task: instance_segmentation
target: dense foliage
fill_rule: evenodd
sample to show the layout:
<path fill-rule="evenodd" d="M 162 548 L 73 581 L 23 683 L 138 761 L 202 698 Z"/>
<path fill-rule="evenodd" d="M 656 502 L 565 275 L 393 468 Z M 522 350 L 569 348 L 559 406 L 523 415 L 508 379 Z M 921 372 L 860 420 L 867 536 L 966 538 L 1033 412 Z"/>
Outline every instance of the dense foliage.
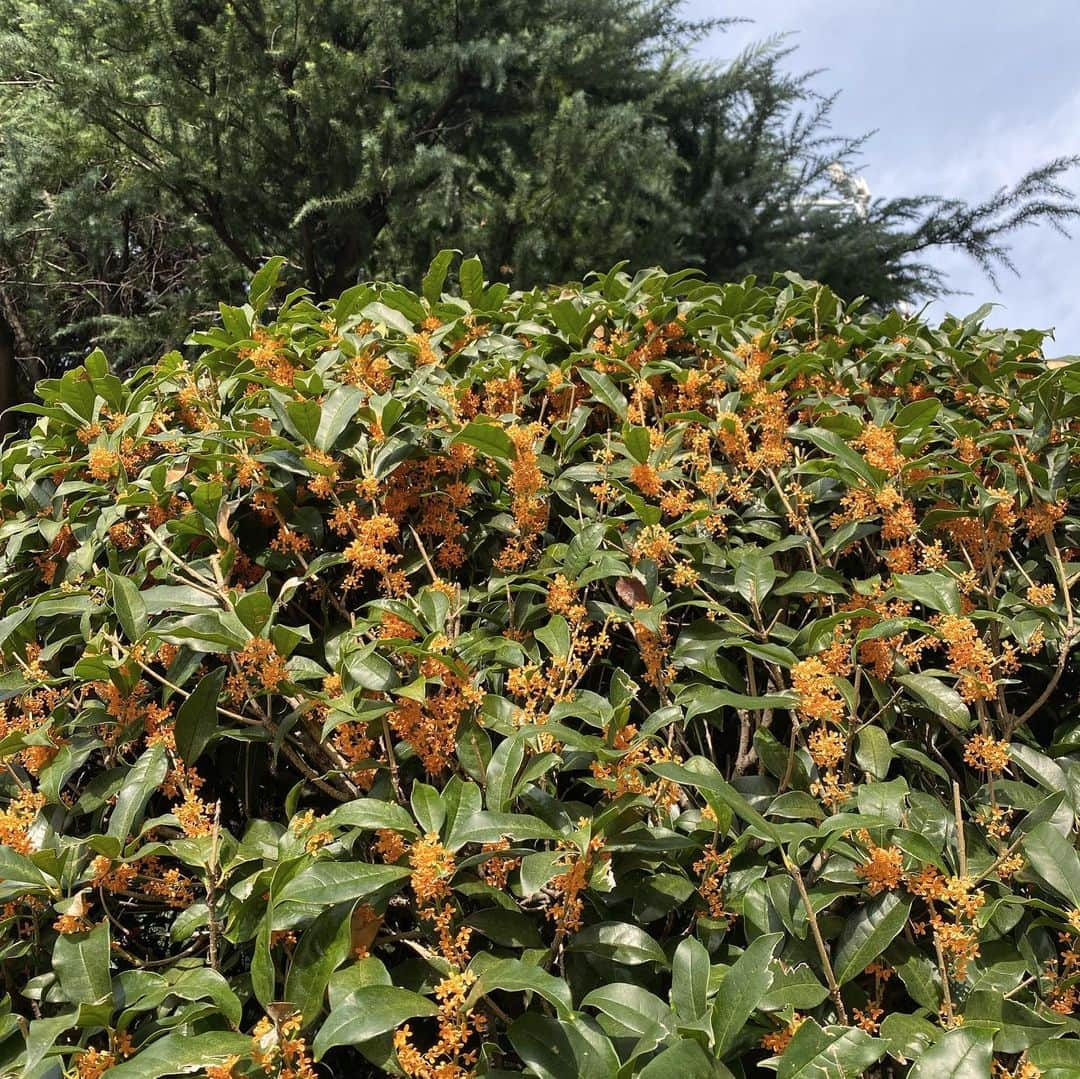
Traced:
<path fill-rule="evenodd" d="M 707 27 L 686 19 L 679 0 L 141 0 L 0 0 L 0 321 L 35 380 L 100 341 L 120 363 L 184 338 L 193 313 L 239 291 L 269 253 L 285 252 L 296 266 L 292 280 L 328 297 L 367 277 L 389 277 L 415 287 L 439 247 L 479 252 L 493 277 L 518 288 L 575 278 L 597 265 L 692 265 L 719 281 L 787 268 L 883 306 L 940 289 L 927 254 L 943 246 L 966 251 L 989 269 L 1006 264 L 1009 233 L 1031 222 L 1065 223 L 1079 211 L 1062 183 L 1069 161 L 1051 162 L 976 205 L 920 196 L 872 200 L 852 181 L 862 141 L 833 137 L 827 124 L 830 100 L 792 70 L 788 49 L 775 41 L 723 65 L 702 65 L 693 53 Z"/>
<path fill-rule="evenodd" d="M 100 354 L 40 388 L 31 432 L 2 453 L 2 724 L 0 1073 L 34 1076 L 286 1075 L 725 1077 L 773 1068 L 781 1079 L 867 1075 L 1066 1077 L 1080 1075 L 1080 854 L 1080 715 L 1077 708 L 1078 372 L 1042 363 L 1040 334 L 984 330 L 980 314 L 936 326 L 844 306 L 830 290 L 788 274 L 773 286 L 704 284 L 692 274 L 610 272 L 574 287 L 510 293 L 467 258 L 446 292 L 452 255 L 440 253 L 417 294 L 392 284 L 358 285 L 328 304 L 294 291 L 269 313 L 281 260 L 259 271 L 245 307 L 221 306 L 219 323 L 194 335 L 196 361 L 172 353 L 121 381 Z"/>

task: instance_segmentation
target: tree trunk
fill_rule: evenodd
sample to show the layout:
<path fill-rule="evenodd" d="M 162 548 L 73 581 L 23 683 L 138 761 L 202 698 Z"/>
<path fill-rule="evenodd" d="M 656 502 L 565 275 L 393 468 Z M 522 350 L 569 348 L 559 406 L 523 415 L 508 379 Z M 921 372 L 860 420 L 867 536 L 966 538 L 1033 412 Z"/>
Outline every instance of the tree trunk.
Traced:
<path fill-rule="evenodd" d="M 16 356 L 16 334 L 1 311 L 0 314 L 0 434 L 7 434 L 17 429 L 16 417 L 6 411 L 12 406 L 19 403 L 18 382 L 18 366 Z"/>

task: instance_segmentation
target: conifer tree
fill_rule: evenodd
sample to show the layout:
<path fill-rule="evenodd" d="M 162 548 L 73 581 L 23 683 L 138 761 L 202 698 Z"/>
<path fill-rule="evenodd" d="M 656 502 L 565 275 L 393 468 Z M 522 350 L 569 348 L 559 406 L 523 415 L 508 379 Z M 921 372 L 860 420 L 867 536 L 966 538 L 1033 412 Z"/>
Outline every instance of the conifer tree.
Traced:
<path fill-rule="evenodd" d="M 100 341 L 122 360 L 181 340 L 193 314 L 215 297 L 235 293 L 270 253 L 288 256 L 295 283 L 321 296 L 338 294 L 361 276 L 392 276 L 415 283 L 437 249 L 450 246 L 474 253 L 513 286 L 576 278 L 589 267 L 610 264 L 696 266 L 720 280 L 791 269 L 882 306 L 939 292 L 944 284 L 924 255 L 940 245 L 964 249 L 990 272 L 1008 264 L 1007 236 L 1017 228 L 1041 221 L 1061 226 L 1079 211 L 1061 181 L 1072 161 L 1051 161 L 976 207 L 924 196 L 866 203 L 846 179 L 862 142 L 830 136 L 828 98 L 819 98 L 807 78 L 790 75 L 790 55 L 782 43 L 770 42 L 722 68 L 693 61 L 690 47 L 715 25 L 686 20 L 679 0 L 369 0 L 93 0 L 70 6 L 42 0 L 0 0 L 0 223 L 0 329 L 33 378 Z"/>

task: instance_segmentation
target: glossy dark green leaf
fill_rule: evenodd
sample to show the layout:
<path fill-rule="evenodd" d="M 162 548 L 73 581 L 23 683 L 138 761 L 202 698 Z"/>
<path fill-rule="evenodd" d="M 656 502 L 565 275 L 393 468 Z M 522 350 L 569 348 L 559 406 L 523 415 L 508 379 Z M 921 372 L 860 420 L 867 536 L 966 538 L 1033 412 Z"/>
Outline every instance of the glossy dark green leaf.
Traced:
<path fill-rule="evenodd" d="M 783 938 L 779 933 L 758 936 L 726 972 L 713 1004 L 711 1021 L 716 1053 L 721 1057 L 735 1041 L 749 1018 L 758 1007 L 772 983 L 773 977 L 771 966 L 775 953 Z"/>
<path fill-rule="evenodd" d="M 861 973 L 872 961 L 879 958 L 890 943 L 904 929 L 912 903 L 911 896 L 888 890 L 848 917 L 837 941 L 833 964 L 837 981 L 842 985 Z"/>
<path fill-rule="evenodd" d="M 181 704 L 177 712 L 175 724 L 175 738 L 177 753 L 188 767 L 195 764 L 218 729 L 218 704 L 227 671 L 226 667 L 218 667 L 202 678 L 192 693 Z"/>
<path fill-rule="evenodd" d="M 985 1079 L 990 1075 L 992 1058 L 993 1032 L 983 1029 L 975 1029 L 961 1026 L 945 1032 L 937 1042 L 920 1056 L 909 1074 L 910 1079 Z"/>
<path fill-rule="evenodd" d="M 438 1008 L 433 1001 L 414 992 L 394 986 L 369 985 L 355 990 L 342 1003 L 332 1010 L 315 1035 L 313 1046 L 315 1058 L 320 1059 L 331 1048 L 341 1045 L 355 1045 L 392 1030 L 411 1018 L 435 1015 Z"/>
<path fill-rule="evenodd" d="M 409 876 L 409 870 L 403 867 L 353 862 L 322 861 L 312 865 L 295 876 L 282 890 L 276 899 L 280 903 L 306 903 L 328 906 L 365 897 L 403 880 Z"/>

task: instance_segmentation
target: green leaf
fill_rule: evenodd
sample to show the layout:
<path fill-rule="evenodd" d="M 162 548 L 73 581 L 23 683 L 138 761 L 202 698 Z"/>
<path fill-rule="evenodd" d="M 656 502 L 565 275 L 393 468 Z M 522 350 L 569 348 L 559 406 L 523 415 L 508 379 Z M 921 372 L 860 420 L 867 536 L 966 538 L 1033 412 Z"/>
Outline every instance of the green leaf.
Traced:
<path fill-rule="evenodd" d="M 433 259 L 427 272 L 422 280 L 422 294 L 429 304 L 433 305 L 439 302 L 448 272 L 454 256 L 457 252 L 453 249 L 441 249 Z"/>
<path fill-rule="evenodd" d="M 360 798 L 339 806 L 325 817 L 322 826 L 327 828 L 336 827 L 355 827 L 370 831 L 386 828 L 412 835 L 417 833 L 416 825 L 407 811 L 399 805 L 373 798 Z"/>
<path fill-rule="evenodd" d="M 708 950 L 694 937 L 687 937 L 680 943 L 675 952 L 672 963 L 671 1003 L 682 1018 L 697 1019 L 707 1012 L 707 995 L 711 965 Z"/>
<path fill-rule="evenodd" d="M 856 741 L 855 758 L 860 767 L 876 779 L 884 780 L 888 773 L 893 756 L 888 736 L 881 727 L 868 724 L 859 730 Z"/>
<path fill-rule="evenodd" d="M 1065 839 L 1050 822 L 1042 822 L 1030 830 L 1022 840 L 1022 847 L 1033 870 L 1056 892 L 1068 900 L 1072 908 L 1080 908 L 1080 856 L 1070 841 Z"/>
<path fill-rule="evenodd" d="M 735 588 L 745 601 L 753 607 L 759 607 L 771 590 L 778 576 L 776 569 L 771 558 L 759 551 L 749 550 L 741 559 L 736 567 L 735 578 Z"/>
<path fill-rule="evenodd" d="M 292 902 L 316 904 L 324 907 L 363 898 L 403 880 L 410 875 L 409 869 L 395 866 L 352 862 L 345 863 L 325 861 L 313 864 L 296 875 L 283 889 L 276 899 L 280 903 Z"/>
<path fill-rule="evenodd" d="M 722 1065 L 711 1059 L 699 1043 L 690 1039 L 682 1039 L 664 1050 L 646 1064 L 642 1070 L 637 1073 L 638 1079 L 700 1079 L 733 1079 L 732 1073 Z"/>
<path fill-rule="evenodd" d="M 463 820 L 453 833 L 453 843 L 456 848 L 469 843 L 476 844 L 495 842 L 504 837 L 519 840 L 541 839 L 555 841 L 562 838 L 559 832 L 536 816 L 514 813 L 475 812 Z"/>
<path fill-rule="evenodd" d="M 627 450 L 633 458 L 642 463 L 647 463 L 651 450 L 651 444 L 648 429 L 641 427 L 626 426 L 623 430 L 623 439 Z"/>
<path fill-rule="evenodd" d="M 401 313 L 416 327 L 426 318 L 427 312 L 415 294 L 404 288 L 396 286 L 390 286 L 383 289 L 380 294 L 380 300 L 389 307 Z"/>
<path fill-rule="evenodd" d="M 519 737 L 510 737 L 501 742 L 493 752 L 486 774 L 486 802 L 489 809 L 498 813 L 504 813 L 510 809 L 516 777 L 524 760 L 525 750 L 524 740 Z"/>
<path fill-rule="evenodd" d="M 904 929 L 912 903 L 911 897 L 890 891 L 877 897 L 866 906 L 855 911 L 845 924 L 838 940 L 833 960 L 836 979 L 841 986 L 858 975 L 874 960 L 879 958 L 891 941 Z"/>
<path fill-rule="evenodd" d="M 780 1059 L 776 1079 L 859 1079 L 886 1052 L 886 1042 L 873 1037 L 858 1027 L 829 1026 L 822 1028 L 811 1018 L 802 1023 Z"/>
<path fill-rule="evenodd" d="M 285 999 L 300 1007 L 304 1026 L 313 1022 L 321 1010 L 330 976 L 350 955 L 352 948 L 350 909 L 348 903 L 326 909 L 302 935 L 291 960 L 284 990 Z"/>
<path fill-rule="evenodd" d="M 914 600 L 929 609 L 953 615 L 959 614 L 961 609 L 961 601 L 958 587 L 954 579 L 941 573 L 911 574 L 896 574 L 893 578 L 893 590 L 896 594 L 908 599 Z"/>
<path fill-rule="evenodd" d="M 483 269 L 481 261 L 478 257 L 474 256 L 462 261 L 458 273 L 462 297 L 473 307 L 478 305 L 482 297 L 484 281 Z"/>
<path fill-rule="evenodd" d="M 888 1050 L 891 1054 L 911 1060 L 919 1058 L 934 1042 L 940 1033 L 940 1028 L 921 1017 L 894 1012 L 887 1015 L 880 1024 L 880 1036 L 888 1043 Z"/>
<path fill-rule="evenodd" d="M 532 1012 L 528 1012 L 512 1023 L 508 1031 L 508 1038 L 530 1073 L 544 1079 L 612 1079 L 619 1071 L 619 1059 L 610 1041 L 596 1029 L 581 1022 L 564 1022 Z"/>
<path fill-rule="evenodd" d="M 484 423 L 471 421 L 453 437 L 452 442 L 473 446 L 487 456 L 505 462 L 510 462 L 514 457 L 514 446 L 509 436 L 503 428 L 493 423 Z"/>
<path fill-rule="evenodd" d="M 133 1058 L 110 1069 L 110 1079 L 152 1079 L 188 1073 L 222 1063 L 227 1057 L 243 1055 L 251 1050 L 251 1036 L 230 1031 L 211 1031 L 194 1035 L 185 1029 L 165 1036 L 142 1047 Z"/>
<path fill-rule="evenodd" d="M 909 1079 L 985 1079 L 991 1072 L 993 1041 L 993 1031 L 961 1026 L 946 1031 L 939 1041 L 922 1055 L 909 1073 Z"/>
<path fill-rule="evenodd" d="M 317 402 L 309 400 L 290 401 L 285 405 L 287 414 L 294 428 L 305 443 L 313 443 L 322 417 L 322 408 Z"/>
<path fill-rule="evenodd" d="M 321 406 L 321 415 L 314 438 L 314 446 L 321 451 L 330 451 L 362 406 L 365 400 L 364 394 L 359 387 L 351 385 L 341 385 L 334 388 Z"/>
<path fill-rule="evenodd" d="M 249 302 L 257 317 L 264 311 L 278 284 L 282 268 L 286 265 L 287 259 L 282 256 L 273 256 L 267 260 L 261 268 L 254 275 L 248 287 L 248 294 Z"/>
<path fill-rule="evenodd" d="M 312 1044 L 316 1061 L 334 1046 L 358 1044 L 393 1030 L 408 1019 L 436 1015 L 438 1010 L 434 1002 L 414 992 L 394 986 L 370 985 L 355 989 L 343 1003 L 332 1010 L 316 1034 Z"/>
<path fill-rule="evenodd" d="M 471 994 L 473 998 L 496 989 L 511 993 L 534 992 L 554 1006 L 560 1018 L 569 1018 L 573 1010 L 573 1003 L 569 987 L 565 981 L 546 972 L 534 964 L 514 958 L 496 960 L 483 968 Z"/>
<path fill-rule="evenodd" d="M 752 825 L 763 835 L 779 843 L 783 841 L 779 830 L 756 810 L 736 789 L 721 776 L 715 766 L 704 757 L 689 758 L 686 764 L 660 763 L 653 766 L 651 770 L 662 777 L 673 780 L 681 785 L 695 787 L 713 795 L 746 823 Z"/>
<path fill-rule="evenodd" d="M 568 946 L 568 950 L 584 952 L 602 957 L 623 965 L 636 965 L 652 962 L 667 967 L 667 957 L 655 940 L 643 930 L 631 924 L 619 922 L 603 922 L 587 926 L 576 934 Z"/>
<path fill-rule="evenodd" d="M 608 375 L 585 367 L 578 367 L 576 370 L 590 387 L 595 398 L 610 409 L 621 421 L 626 419 L 628 405 L 625 397 Z"/>
<path fill-rule="evenodd" d="M 641 986 L 626 982 L 612 982 L 588 993 L 581 1002 L 580 1008 L 595 1008 L 606 1017 L 601 1025 L 608 1035 L 615 1038 L 630 1037 L 640 1039 L 635 1048 L 638 1053 L 651 1051 L 673 1031 L 673 1016 L 669 1005 Z"/>
<path fill-rule="evenodd" d="M 920 673 L 897 676 L 896 681 L 910 690 L 925 705 L 935 714 L 962 729 L 969 727 L 971 722 L 968 707 L 956 690 L 931 675 Z"/>
<path fill-rule="evenodd" d="M 422 782 L 414 782 L 409 802 L 422 834 L 439 833 L 446 819 L 447 811 L 446 803 L 435 788 Z"/>
<path fill-rule="evenodd" d="M 113 598 L 117 616 L 124 634 L 131 643 L 138 643 L 146 633 L 148 626 L 148 614 L 146 605 L 134 581 L 127 577 L 110 573 L 109 578 L 113 588 Z"/>
<path fill-rule="evenodd" d="M 345 1002 L 357 989 L 372 985 L 390 986 L 393 982 L 384 964 L 377 958 L 369 956 L 346 966 L 331 975 L 328 985 L 328 994 L 331 1011 Z"/>
<path fill-rule="evenodd" d="M 57 888 L 57 882 L 27 858 L 6 845 L 0 844 L 0 881 L 5 885 L 15 885 L 30 886 L 34 888 Z M 20 892 L 28 889 L 18 888 Z"/>
<path fill-rule="evenodd" d="M 71 1011 L 54 1018 L 39 1018 L 31 1020 L 26 1041 L 26 1054 L 22 1063 L 23 1075 L 34 1075 L 36 1066 L 47 1055 L 59 1036 L 76 1025 L 78 1017 L 76 1012 Z"/>
<path fill-rule="evenodd" d="M 589 565 L 603 541 L 605 526 L 597 522 L 583 527 L 567 546 L 562 568 L 567 578 L 574 582 Z"/>
<path fill-rule="evenodd" d="M 914 401 L 900 409 L 893 421 L 894 425 L 900 432 L 904 432 L 925 427 L 933 422 L 941 408 L 941 402 L 933 398 L 922 400 Z"/>
<path fill-rule="evenodd" d="M 53 952 L 53 964 L 61 989 L 69 1001 L 76 1004 L 98 1002 L 110 996 L 112 991 L 109 967 L 111 962 L 110 931 L 109 922 L 103 921 L 88 932 L 61 935 L 57 937 Z"/>
<path fill-rule="evenodd" d="M 773 976 L 770 965 L 783 938 L 781 933 L 758 936 L 724 975 L 712 1009 L 712 1027 L 716 1054 L 721 1057 L 734 1042 L 772 984 Z"/>
<path fill-rule="evenodd" d="M 143 752 L 128 772 L 118 794 L 109 820 L 108 835 L 114 836 L 124 843 L 135 832 L 144 812 L 147 801 L 164 780 L 168 767 L 166 750 L 162 743 L 155 743 Z"/>
<path fill-rule="evenodd" d="M 837 433 L 819 428 L 813 428 L 805 431 L 805 437 L 814 443 L 826 456 L 830 464 L 834 462 L 855 475 L 866 484 L 875 490 L 880 486 L 881 478 L 884 474 L 881 470 L 872 468 L 861 454 L 853 448 Z"/>
<path fill-rule="evenodd" d="M 803 963 L 786 970 L 781 963 L 774 966 L 772 983 L 759 1006 L 764 1011 L 776 1011 L 788 1006 L 801 1011 L 806 1011 L 823 1002 L 829 994 L 828 990 L 819 980 L 807 964 Z"/>
<path fill-rule="evenodd" d="M 218 704 L 227 669 L 223 666 L 213 670 L 202 678 L 190 696 L 184 700 L 177 712 L 175 724 L 175 738 L 177 753 L 186 765 L 193 766 L 201 755 L 218 728 Z"/>
<path fill-rule="evenodd" d="M 562 615 L 555 615 L 543 626 L 534 631 L 534 637 L 544 645 L 552 656 L 559 657 L 568 657 L 571 645 L 571 638 L 568 623 Z"/>

